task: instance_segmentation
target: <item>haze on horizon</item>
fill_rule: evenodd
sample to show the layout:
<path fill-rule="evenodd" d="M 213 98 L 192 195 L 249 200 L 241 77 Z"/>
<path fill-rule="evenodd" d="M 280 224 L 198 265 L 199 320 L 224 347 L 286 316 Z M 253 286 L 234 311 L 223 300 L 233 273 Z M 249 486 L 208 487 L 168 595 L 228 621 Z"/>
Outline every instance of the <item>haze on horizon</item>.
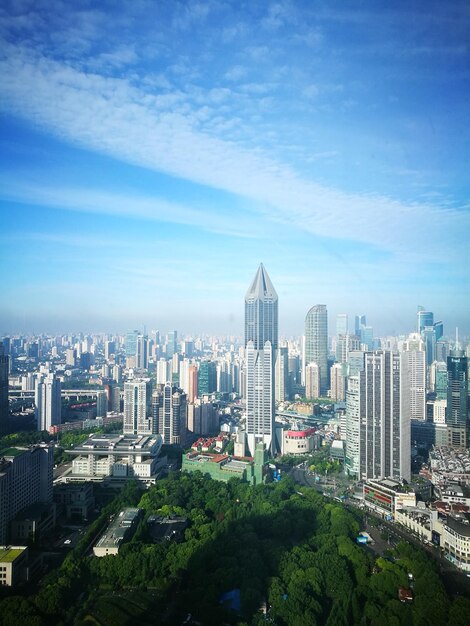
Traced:
<path fill-rule="evenodd" d="M 279 294 L 280 335 L 302 334 L 306 311 L 315 303 L 327 304 L 331 335 L 336 313 L 365 314 L 378 335 L 413 332 L 417 305 L 423 305 L 444 322 L 445 335 L 470 335 L 470 233 L 468 100 L 470 8 L 461 2 L 326 2 L 286 1 L 259 3 L 214 0 L 195 2 L 118 1 L 106 6 L 89 1 L 6 0 L 0 9 L 2 91 L 0 95 L 0 184 L 2 295 L 0 303 L 0 332 L 123 332 L 130 327 L 241 335 L 244 293 L 262 260 Z"/>

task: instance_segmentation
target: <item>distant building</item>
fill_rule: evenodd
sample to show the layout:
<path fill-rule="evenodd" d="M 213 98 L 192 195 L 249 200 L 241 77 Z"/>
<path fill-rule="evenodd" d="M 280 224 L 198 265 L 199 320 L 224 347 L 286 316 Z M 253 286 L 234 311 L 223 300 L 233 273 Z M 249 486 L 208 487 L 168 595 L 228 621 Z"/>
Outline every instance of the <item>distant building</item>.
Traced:
<path fill-rule="evenodd" d="M 123 430 L 124 434 L 135 435 L 147 435 L 152 434 L 151 403 L 151 396 L 152 392 L 151 381 L 148 379 L 135 379 L 124 384 L 124 425 Z"/>
<path fill-rule="evenodd" d="M 305 353 L 304 370 L 312 363 L 317 363 L 320 374 L 320 394 L 325 396 L 328 388 L 328 332 L 327 309 L 326 305 L 314 305 L 308 312 L 305 319 Z"/>
<path fill-rule="evenodd" d="M 152 399 L 152 409 L 153 431 L 160 434 L 164 444 L 175 444 L 180 445 L 185 442 L 186 434 L 187 406 L 187 396 L 182 390 L 168 382 L 163 386 L 158 386 L 157 390 L 153 392 Z"/>
<path fill-rule="evenodd" d="M 447 399 L 447 415 L 446 420 L 448 428 L 449 439 L 448 443 L 450 447 L 465 449 L 468 443 L 468 368 L 468 360 L 463 351 L 452 351 L 447 360 L 448 386 Z"/>
<path fill-rule="evenodd" d="M 198 392 L 199 396 L 208 395 L 216 391 L 217 387 L 217 367 L 215 362 L 208 360 L 202 360 L 199 366 L 198 377 Z"/>
<path fill-rule="evenodd" d="M 320 397 L 321 393 L 321 376 L 320 369 L 319 365 L 315 362 L 310 362 L 305 369 L 305 395 L 307 399 L 316 399 Z"/>
<path fill-rule="evenodd" d="M 9 431 L 9 407 L 8 388 L 9 382 L 8 378 L 9 368 L 9 357 L 5 352 L 3 342 L 0 346 L 0 437 L 8 433 Z"/>
<path fill-rule="evenodd" d="M 45 376 L 38 376 L 36 381 L 35 396 L 35 412 L 37 424 L 37 431 L 49 430 L 51 426 L 61 424 L 62 403 L 61 398 L 61 385 L 60 380 L 53 374 L 51 373 Z"/>

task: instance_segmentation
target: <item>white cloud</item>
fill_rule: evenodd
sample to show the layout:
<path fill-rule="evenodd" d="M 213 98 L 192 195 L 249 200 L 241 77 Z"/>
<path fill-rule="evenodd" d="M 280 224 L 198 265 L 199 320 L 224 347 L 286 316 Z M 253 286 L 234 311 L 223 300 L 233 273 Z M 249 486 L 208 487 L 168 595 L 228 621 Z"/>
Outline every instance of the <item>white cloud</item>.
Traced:
<path fill-rule="evenodd" d="M 465 212 L 426 204 L 407 204 L 379 195 L 348 194 L 302 178 L 291 166 L 271 158 L 260 149 L 238 145 L 223 133 L 220 138 L 195 130 L 193 109 L 174 110 L 174 101 L 149 94 L 131 85 L 130 81 L 81 72 L 65 64 L 32 54 L 27 49 L 10 47 L 1 61 L 3 110 L 20 115 L 68 141 L 147 168 L 163 172 L 245 197 L 267 219 L 296 226 L 302 230 L 323 236 L 348 239 L 380 245 L 393 252 L 408 256 L 409 252 L 447 259 L 464 253 L 466 245 L 460 233 L 470 231 L 470 216 Z M 133 203 L 133 211 L 146 218 L 165 219 L 169 203 L 140 200 Z M 193 223 L 201 218 L 199 212 L 185 207 L 175 207 L 173 220 Z M 99 210 L 118 213 L 126 211 L 122 204 L 101 197 Z M 208 99 L 226 99 L 231 91 L 219 89 L 207 92 Z M 80 191 L 81 210 L 95 210 L 85 192 Z M 57 204 L 60 200 L 45 192 L 41 202 Z M 77 208 L 70 199 L 63 204 L 67 208 Z M 220 229 L 226 233 L 226 224 L 220 224 Z M 219 228 L 215 219 L 212 228 Z M 218 128 L 224 129 L 219 119 Z"/>

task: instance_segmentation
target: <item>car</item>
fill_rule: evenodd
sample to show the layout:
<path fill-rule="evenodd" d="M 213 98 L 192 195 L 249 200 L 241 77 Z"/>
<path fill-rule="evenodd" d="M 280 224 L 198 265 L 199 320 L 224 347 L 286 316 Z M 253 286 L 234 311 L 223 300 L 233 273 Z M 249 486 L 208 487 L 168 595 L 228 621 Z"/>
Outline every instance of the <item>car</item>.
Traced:
<path fill-rule="evenodd" d="M 66 539 L 64 542 L 64 545 L 68 545 L 71 544 L 71 540 L 70 539 Z"/>

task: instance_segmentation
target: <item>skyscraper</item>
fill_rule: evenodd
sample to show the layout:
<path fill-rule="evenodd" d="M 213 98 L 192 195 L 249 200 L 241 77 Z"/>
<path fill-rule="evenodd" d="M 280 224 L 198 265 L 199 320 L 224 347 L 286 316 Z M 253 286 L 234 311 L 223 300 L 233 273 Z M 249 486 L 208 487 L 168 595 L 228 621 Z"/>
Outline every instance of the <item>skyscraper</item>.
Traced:
<path fill-rule="evenodd" d="M 136 341 L 136 369 L 148 369 L 148 336 L 139 334 Z"/>
<path fill-rule="evenodd" d="M 152 421 L 150 417 L 151 393 L 151 383 L 149 380 L 135 379 L 124 384 L 124 412 L 123 433 L 128 434 L 145 435 L 152 434 Z"/>
<path fill-rule="evenodd" d="M 246 427 L 248 448 L 254 457 L 257 442 L 263 442 L 273 455 L 275 451 L 275 433 L 274 429 L 275 419 L 275 358 L 278 347 L 278 296 L 264 267 L 261 263 L 245 297 L 245 337 L 246 371 Z"/>
<path fill-rule="evenodd" d="M 0 436 L 8 433 L 9 429 L 9 410 L 8 387 L 9 358 L 5 352 L 3 342 L 0 346 Z"/>
<path fill-rule="evenodd" d="M 400 354 L 400 390 L 403 411 L 408 415 L 409 419 L 426 421 L 426 363 L 424 343 L 418 333 L 412 333 L 404 344 L 402 352 Z"/>
<path fill-rule="evenodd" d="M 51 426 L 61 424 L 61 412 L 62 408 L 61 399 L 61 382 L 52 372 L 44 377 L 40 375 L 36 381 L 35 394 L 35 414 L 37 422 L 37 427 L 38 431 L 49 430 Z"/>
<path fill-rule="evenodd" d="M 308 312 L 305 319 L 305 357 L 304 370 L 309 364 L 314 363 L 318 365 L 320 372 L 320 394 L 325 396 L 328 388 L 328 338 L 327 309 L 326 305 L 314 305 Z"/>
<path fill-rule="evenodd" d="M 164 444 L 175 444 L 179 445 L 184 444 L 186 437 L 187 395 L 180 389 L 169 382 L 163 386 L 160 386 L 152 395 L 153 430 L 161 435 Z"/>
<path fill-rule="evenodd" d="M 205 360 L 200 363 L 198 375 L 198 391 L 199 397 L 210 394 L 216 391 L 217 385 L 217 367 L 215 362 L 209 360 Z"/>
<path fill-rule="evenodd" d="M 347 335 L 348 331 L 348 315 L 345 313 L 341 313 L 336 315 L 336 336 L 345 335 Z"/>
<path fill-rule="evenodd" d="M 448 429 L 448 441 L 449 445 L 455 448 L 464 448 L 467 446 L 468 434 L 468 360 L 463 351 L 457 350 L 453 350 L 447 360 L 448 385 L 447 392 L 447 407 L 446 418 Z"/>
<path fill-rule="evenodd" d="M 378 351 L 364 354 L 364 370 L 349 378 L 346 400 L 347 439 L 346 448 L 346 469 L 360 479 L 381 478 L 410 479 L 411 475 L 410 418 L 402 408 L 402 399 L 400 393 L 400 355 L 387 351 Z"/>

